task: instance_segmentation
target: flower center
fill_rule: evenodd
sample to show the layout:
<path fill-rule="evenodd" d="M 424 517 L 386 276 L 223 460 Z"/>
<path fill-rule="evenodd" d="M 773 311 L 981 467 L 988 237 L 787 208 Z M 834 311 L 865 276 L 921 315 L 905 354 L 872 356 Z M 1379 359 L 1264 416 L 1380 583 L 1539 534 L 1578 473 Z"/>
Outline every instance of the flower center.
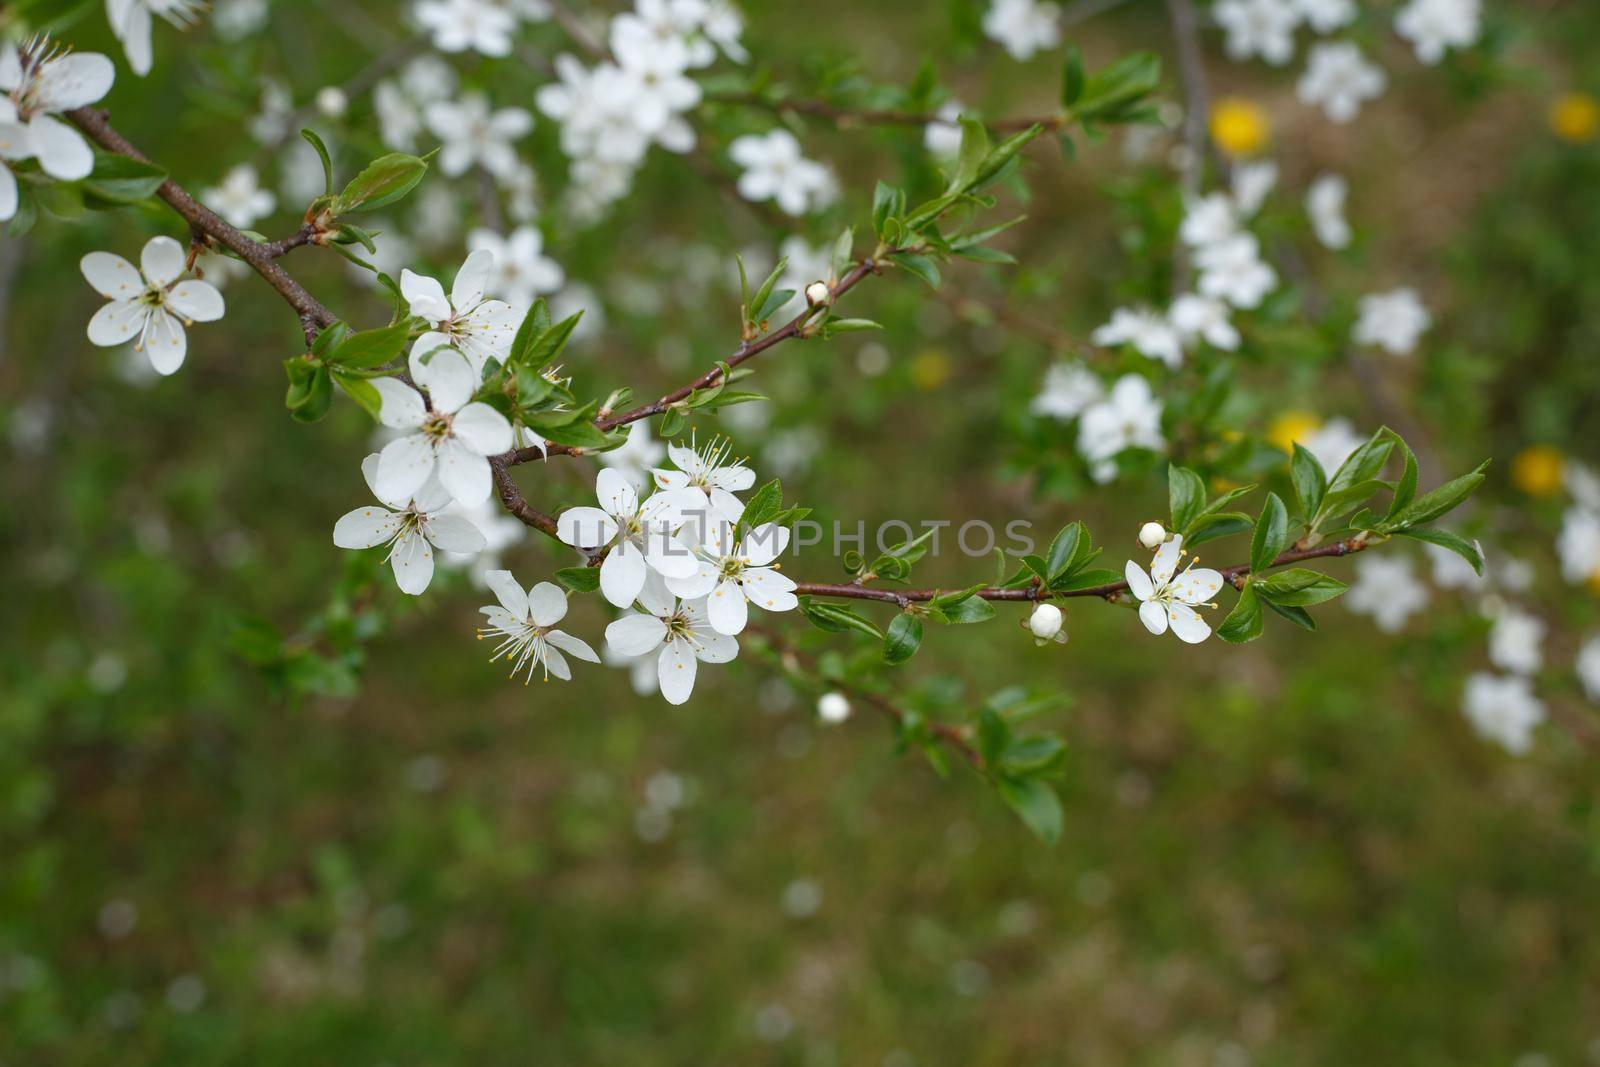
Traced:
<path fill-rule="evenodd" d="M 518 673 L 525 673 L 524 685 L 529 683 L 535 669 L 544 665 L 544 679 L 548 680 L 549 673 L 546 655 L 545 629 L 532 623 L 531 617 L 514 621 L 508 628 L 497 625 L 479 628 L 477 636 L 481 640 L 487 637 L 499 638 L 499 642 L 490 658 L 490 663 L 505 658 L 511 663 L 508 677 L 514 678 Z"/>
<path fill-rule="evenodd" d="M 438 412 L 429 412 L 421 426 L 421 432 L 430 442 L 438 443 L 452 436 L 452 419 L 450 415 Z"/>

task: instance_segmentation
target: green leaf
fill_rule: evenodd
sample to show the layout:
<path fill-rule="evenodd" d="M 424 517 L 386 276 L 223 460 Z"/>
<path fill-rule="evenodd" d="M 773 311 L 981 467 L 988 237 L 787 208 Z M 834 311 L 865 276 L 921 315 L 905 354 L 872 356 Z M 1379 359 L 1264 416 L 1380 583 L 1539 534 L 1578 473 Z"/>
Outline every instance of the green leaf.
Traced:
<path fill-rule="evenodd" d="M 84 190 L 90 197 L 111 205 L 133 204 L 148 199 L 167 178 L 166 171 L 146 161 L 136 160 L 124 155 L 96 151 L 93 172 L 82 183 Z"/>
<path fill-rule="evenodd" d="M 1418 498 L 1398 514 L 1383 524 L 1384 531 L 1393 531 L 1427 523 L 1444 515 L 1458 506 L 1482 484 L 1490 461 L 1486 461 L 1472 472 L 1451 480 Z"/>
<path fill-rule="evenodd" d="M 1327 493 L 1331 495 L 1374 480 L 1382 470 L 1393 448 L 1387 430 L 1379 430 L 1366 442 L 1352 453 L 1339 468 L 1328 486 Z"/>
<path fill-rule="evenodd" d="M 1217 636 L 1224 641 L 1231 643 L 1244 643 L 1260 636 L 1263 629 L 1261 604 L 1253 588 L 1253 581 L 1243 589 L 1235 606 L 1217 629 Z"/>
<path fill-rule="evenodd" d="M 376 421 L 380 420 L 381 395 L 369 379 L 340 373 L 336 370 L 331 372 L 333 381 L 354 401 Z"/>
<path fill-rule="evenodd" d="M 304 128 L 299 131 L 301 136 L 315 151 L 321 163 L 325 177 L 325 195 L 331 195 L 334 177 L 333 167 L 328 149 L 320 136 L 308 128 Z"/>
<path fill-rule="evenodd" d="M 834 604 L 815 601 L 808 597 L 800 598 L 800 609 L 817 628 L 833 632 L 855 630 L 881 641 L 886 637 L 881 629 L 853 610 Z"/>
<path fill-rule="evenodd" d="M 1272 563 L 1289 543 L 1287 512 L 1282 500 L 1274 493 L 1269 493 L 1264 508 L 1258 521 L 1252 543 L 1250 560 L 1252 572 L 1259 573 L 1271 567 Z"/>
<path fill-rule="evenodd" d="M 1060 840 L 1064 823 L 1061 803 L 1055 791 L 1045 782 L 1036 778 L 999 777 L 994 780 L 996 788 L 1004 802 L 1014 811 L 1035 835 L 1048 844 L 1054 845 Z"/>
<path fill-rule="evenodd" d="M 1320 463 L 1314 455 L 1297 442 L 1293 446 L 1293 454 L 1291 460 L 1291 477 L 1300 511 L 1308 520 L 1319 512 L 1327 487 L 1327 477 Z"/>
<path fill-rule="evenodd" d="M 290 395 L 297 398 L 289 405 L 292 417 L 298 421 L 306 423 L 315 422 L 324 417 L 331 405 L 333 392 L 333 382 L 329 370 L 325 365 L 317 364 L 297 397 L 295 387 L 291 384 Z"/>
<path fill-rule="evenodd" d="M 773 479 L 759 488 L 748 500 L 740 518 L 739 527 L 740 531 L 747 531 L 770 521 L 782 508 L 782 492 L 780 479 Z"/>
<path fill-rule="evenodd" d="M 1079 538 L 1084 529 L 1080 523 L 1074 522 L 1061 529 L 1052 541 L 1046 556 L 1046 580 L 1051 581 L 1066 574 L 1076 554 Z"/>
<path fill-rule="evenodd" d="M 1394 520 L 1414 499 L 1418 482 L 1418 471 L 1416 459 L 1411 449 L 1400 436 L 1391 432 L 1392 440 L 1402 453 L 1404 464 L 1402 475 L 1395 487 L 1386 520 Z"/>
<path fill-rule="evenodd" d="M 764 281 L 762 285 L 746 304 L 746 313 L 751 322 L 762 322 L 765 317 L 755 313 L 758 309 L 766 307 L 778 280 L 785 272 L 787 265 L 787 258 L 780 258 L 776 266 Z"/>
<path fill-rule="evenodd" d="M 882 652 L 883 660 L 892 665 L 898 665 L 910 659 L 919 649 L 923 638 L 924 626 L 920 617 L 907 613 L 900 613 L 892 619 L 887 631 Z"/>
<path fill-rule="evenodd" d="M 882 240 L 886 239 L 889 221 L 903 215 L 905 207 L 905 196 L 904 192 L 879 180 L 875 188 L 872 210 L 872 223 L 875 234 Z"/>
<path fill-rule="evenodd" d="M 681 408 L 673 407 L 663 413 L 659 423 L 657 433 L 660 438 L 670 438 L 680 434 L 687 422 L 687 416 Z"/>
<path fill-rule="evenodd" d="M 1427 527 L 1413 527 L 1393 530 L 1394 535 L 1410 538 L 1439 546 L 1454 552 L 1470 563 L 1478 575 L 1483 576 L 1484 560 L 1476 544 L 1448 531 Z"/>
<path fill-rule="evenodd" d="M 1061 101 L 1064 108 L 1071 109 L 1082 96 L 1086 79 L 1081 50 L 1074 42 L 1066 47 L 1062 74 Z"/>
<path fill-rule="evenodd" d="M 334 201 L 332 208 L 336 215 L 379 208 L 401 199 L 407 195 L 420 183 L 428 168 L 427 162 L 420 158 L 403 153 L 390 153 L 371 162 L 347 184 Z"/>
<path fill-rule="evenodd" d="M 1239 512 L 1230 512 L 1217 515 L 1205 515 L 1198 519 L 1189 534 L 1185 537 L 1184 545 L 1191 550 L 1203 544 L 1223 538 L 1252 531 L 1257 523 L 1250 516 Z"/>
<path fill-rule="evenodd" d="M 1110 585 L 1121 581 L 1123 577 L 1121 573 L 1107 569 L 1100 568 L 1074 572 L 1067 577 L 1051 584 L 1052 592 L 1068 592 Z"/>
<path fill-rule="evenodd" d="M 555 573 L 556 580 L 567 589 L 576 593 L 587 593 L 596 591 L 599 587 L 600 576 L 598 567 L 570 567 L 558 569 Z"/>
<path fill-rule="evenodd" d="M 531 339 L 525 348 L 519 351 L 514 338 L 511 359 L 520 365 L 533 369 L 541 369 L 561 354 L 585 312 L 581 311 L 544 330 Z"/>
<path fill-rule="evenodd" d="M 956 164 L 947 187 L 947 192 L 951 193 L 963 190 L 975 180 L 990 152 L 988 132 L 981 122 L 962 114 L 958 121 L 961 128 L 961 140 Z"/>
<path fill-rule="evenodd" d="M 796 295 L 796 290 L 790 289 L 778 289 L 769 293 L 765 300 L 752 316 L 752 320 L 758 323 L 765 323 Z"/>
<path fill-rule="evenodd" d="M 1170 528 L 1186 537 L 1194 520 L 1199 516 L 1206 503 L 1206 492 L 1204 484 L 1199 475 L 1190 469 L 1168 465 Z"/>
<path fill-rule="evenodd" d="M 1261 598 L 1281 606 L 1310 606 L 1331 600 L 1345 592 L 1347 587 L 1344 583 L 1320 572 L 1304 568 L 1291 568 L 1254 579 L 1250 584 Z"/>
<path fill-rule="evenodd" d="M 952 625 L 959 625 L 979 623 L 987 621 L 995 616 L 996 610 L 990 602 L 975 594 L 970 594 L 951 603 L 940 603 L 939 608 L 945 614 L 944 623 Z"/>
<path fill-rule="evenodd" d="M 410 324 L 402 322 L 390 326 L 354 333 L 339 342 L 326 357 L 330 363 L 352 368 L 363 369 L 379 366 L 391 361 L 401 354 L 410 336 Z"/>
<path fill-rule="evenodd" d="M 897 264 L 922 280 L 935 289 L 940 288 L 941 276 L 937 265 L 929 258 L 921 254 L 908 252 L 898 252 L 891 257 Z"/>
<path fill-rule="evenodd" d="M 1317 627 L 1315 621 L 1303 607 L 1285 604 L 1263 598 L 1262 603 L 1270 610 L 1281 617 L 1302 628 L 1309 631 L 1315 631 Z"/>

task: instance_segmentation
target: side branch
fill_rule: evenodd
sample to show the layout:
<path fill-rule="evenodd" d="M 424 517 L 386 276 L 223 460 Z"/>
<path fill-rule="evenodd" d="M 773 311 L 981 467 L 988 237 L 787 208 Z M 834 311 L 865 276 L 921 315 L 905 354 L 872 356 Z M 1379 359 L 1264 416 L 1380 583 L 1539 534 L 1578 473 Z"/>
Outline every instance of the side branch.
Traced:
<path fill-rule="evenodd" d="M 926 602 L 962 588 L 895 590 L 864 587 L 852 584 L 798 583 L 795 594 L 878 601 L 897 604 L 902 607 L 918 602 Z M 1127 581 L 1119 581 L 1103 585 L 1062 592 L 1051 592 L 1034 585 L 1014 589 L 990 587 L 978 590 L 974 595 L 989 601 L 1034 602 L 1055 599 L 1086 597 L 1110 600 L 1128 590 Z M 1372 543 L 1358 536 L 1308 549 L 1292 550 L 1280 554 L 1272 563 L 1273 568 L 1318 558 L 1341 557 L 1365 550 Z M 1226 582 L 1237 588 L 1251 572 L 1250 565 L 1244 564 L 1219 570 Z"/>
<path fill-rule="evenodd" d="M 266 245 L 256 242 L 208 209 L 169 177 L 156 190 L 157 195 L 187 221 L 192 231 L 205 234 L 235 253 L 276 289 L 297 314 L 309 340 L 336 320 L 335 316 L 274 261 L 293 245 L 286 242 Z M 146 163 L 151 162 L 109 124 L 106 113 L 99 109 L 84 107 L 65 112 L 66 116 L 98 145 L 108 151 Z"/>
<path fill-rule="evenodd" d="M 953 120 L 934 113 L 872 108 L 859 108 L 837 105 L 818 99 L 779 97 L 770 97 L 757 93 L 706 94 L 705 102 L 762 109 L 777 113 L 804 116 L 828 121 L 841 128 L 856 126 L 898 126 L 921 127 L 937 123 L 953 124 Z M 997 132 L 1015 133 L 1037 125 L 1051 132 L 1061 129 L 1071 121 L 1071 114 L 1063 112 L 1048 116 L 996 119 L 985 124 Z"/>

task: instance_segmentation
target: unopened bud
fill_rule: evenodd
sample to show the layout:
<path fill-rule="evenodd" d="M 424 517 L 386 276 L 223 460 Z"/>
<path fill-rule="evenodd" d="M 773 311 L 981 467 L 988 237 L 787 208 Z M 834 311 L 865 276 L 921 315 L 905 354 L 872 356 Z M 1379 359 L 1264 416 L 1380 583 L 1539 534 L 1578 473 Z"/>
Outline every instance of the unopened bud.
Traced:
<path fill-rule="evenodd" d="M 831 292 L 827 283 L 819 280 L 808 285 L 804 291 L 806 299 L 809 305 L 815 307 L 828 303 L 831 297 Z"/>
<path fill-rule="evenodd" d="M 817 705 L 817 713 L 824 722 L 832 724 L 842 723 L 849 718 L 852 709 L 849 701 L 843 694 L 836 691 L 832 691 L 822 695 L 819 699 Z"/>
<path fill-rule="evenodd" d="M 340 118 L 348 108 L 348 97 L 343 90 L 335 86 L 323 87 L 316 95 L 315 101 L 318 111 L 328 118 Z"/>
<path fill-rule="evenodd" d="M 1028 621 L 1029 631 L 1042 642 L 1055 639 L 1062 629 L 1064 621 L 1063 612 L 1053 604 L 1044 603 L 1036 606 Z"/>
<path fill-rule="evenodd" d="M 1167 538 L 1167 532 L 1160 522 L 1151 521 L 1145 523 L 1140 529 L 1138 535 L 1139 543 L 1146 549 L 1153 550 L 1160 546 Z"/>

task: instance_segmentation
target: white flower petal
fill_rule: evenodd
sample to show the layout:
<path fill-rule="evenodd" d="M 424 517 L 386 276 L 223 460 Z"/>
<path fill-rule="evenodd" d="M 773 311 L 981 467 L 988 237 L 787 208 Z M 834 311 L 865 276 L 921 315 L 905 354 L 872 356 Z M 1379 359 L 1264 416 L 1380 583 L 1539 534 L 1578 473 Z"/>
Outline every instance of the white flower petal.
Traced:
<path fill-rule="evenodd" d="M 739 646 L 734 637 L 711 630 L 696 628 L 695 635 L 698 645 L 695 649 L 695 656 L 703 662 L 715 664 L 726 663 L 736 658 Z"/>
<path fill-rule="evenodd" d="M 94 344 L 100 346 L 112 346 L 125 343 L 137 335 L 143 326 L 146 316 L 147 307 L 131 301 L 114 301 L 102 306 L 92 317 L 87 326 L 87 337 Z"/>
<path fill-rule="evenodd" d="M 97 251 L 85 255 L 80 261 L 81 273 L 93 288 L 103 296 L 116 301 L 131 300 L 144 289 L 144 281 L 135 268 L 125 259 L 112 253 Z"/>
<path fill-rule="evenodd" d="M 410 500 L 434 472 L 435 456 L 433 448 L 421 435 L 412 434 L 391 442 L 381 451 L 376 480 L 376 494 L 381 500 L 394 501 Z"/>
<path fill-rule="evenodd" d="M 417 274 L 408 269 L 402 269 L 399 288 L 408 302 L 410 311 L 433 324 L 451 317 L 452 311 L 441 284 L 435 279 Z"/>
<path fill-rule="evenodd" d="M 717 585 L 720 575 L 719 568 L 703 560 L 698 563 L 696 571 L 687 577 L 670 578 L 666 579 L 666 586 L 673 594 L 685 600 L 708 596 Z"/>
<path fill-rule="evenodd" d="M 658 572 L 650 571 L 646 576 L 645 582 L 637 598 L 640 605 L 652 614 L 661 617 L 668 617 L 676 610 L 677 600 L 667 588 L 663 577 Z"/>
<path fill-rule="evenodd" d="M 1128 560 L 1125 567 L 1124 576 L 1129 585 L 1130 591 L 1138 601 L 1148 601 L 1153 596 L 1154 588 L 1150 579 L 1142 568 L 1134 561 Z"/>
<path fill-rule="evenodd" d="M 484 576 L 485 583 L 508 613 L 516 619 L 519 623 L 527 617 L 529 612 L 529 600 L 527 594 L 508 570 L 489 570 Z"/>
<path fill-rule="evenodd" d="M 198 322 L 216 321 L 224 317 L 225 307 L 223 297 L 215 287 L 204 281 L 192 279 L 179 282 L 167 295 L 167 306 L 185 319 Z"/>
<path fill-rule="evenodd" d="M 618 528 L 614 519 L 599 508 L 585 506 L 567 509 L 557 517 L 557 531 L 559 539 L 564 543 L 578 548 L 597 548 L 610 542 L 616 535 Z"/>
<path fill-rule="evenodd" d="M 185 253 L 182 245 L 170 237 L 156 236 L 146 243 L 141 254 L 141 269 L 146 281 L 152 284 L 166 286 L 176 281 L 183 273 L 185 265 Z"/>
<path fill-rule="evenodd" d="M 113 85 L 116 69 L 110 59 L 99 53 L 67 53 L 45 64 L 39 73 L 35 94 L 40 107 L 52 111 L 64 111 L 86 106 L 103 98 Z"/>
<path fill-rule="evenodd" d="M 145 333 L 144 344 L 146 354 L 155 370 L 162 375 L 169 375 L 176 372 L 184 361 L 186 353 L 186 335 L 182 325 L 178 319 L 164 311 L 156 310 L 150 314 L 149 326 Z"/>
<path fill-rule="evenodd" d="M 621 519 L 631 518 L 638 514 L 639 504 L 637 491 L 629 480 L 621 473 L 608 467 L 599 471 L 596 482 L 596 496 L 602 509 L 611 515 Z"/>
<path fill-rule="evenodd" d="M 787 547 L 790 539 L 790 532 L 788 528 L 772 523 L 767 523 L 750 530 L 746 535 L 741 546 L 743 556 L 749 564 L 763 567 L 780 557 Z"/>
<path fill-rule="evenodd" d="M 600 589 L 607 601 L 618 607 L 629 607 L 639 595 L 645 581 L 646 571 L 645 560 L 639 549 L 630 542 L 625 540 L 618 543 L 606 557 L 600 568 Z"/>
<path fill-rule="evenodd" d="M 495 254 L 487 249 L 479 249 L 469 255 L 455 277 L 450 298 L 451 305 L 459 312 L 466 312 L 475 308 L 483 299 L 488 282 L 494 268 Z"/>
<path fill-rule="evenodd" d="M 333 531 L 333 542 L 338 547 L 348 549 L 363 549 L 386 543 L 400 528 L 401 516 L 382 507 L 369 506 L 348 512 L 337 521 Z"/>
<path fill-rule="evenodd" d="M 746 596 L 751 603 L 765 610 L 776 612 L 792 610 L 799 605 L 793 590 L 796 585 L 790 578 L 774 570 L 761 568 L 748 570 L 743 574 L 743 585 Z"/>
<path fill-rule="evenodd" d="M 1196 644 L 1205 640 L 1211 634 L 1211 628 L 1197 612 L 1187 605 L 1174 603 L 1167 606 L 1173 633 L 1186 643 Z"/>
<path fill-rule="evenodd" d="M 469 507 L 483 502 L 489 498 L 492 487 L 492 475 L 486 458 L 453 437 L 444 441 L 437 452 L 438 462 L 437 470 L 439 481 L 456 501 Z"/>
<path fill-rule="evenodd" d="M 390 560 L 399 590 L 410 595 L 418 595 L 425 591 L 431 581 L 435 565 L 433 548 L 414 529 L 406 532 L 396 543 Z"/>
<path fill-rule="evenodd" d="M 436 349 L 425 363 L 413 361 L 412 374 L 417 384 L 428 392 L 433 410 L 440 413 L 453 414 L 466 406 L 478 386 L 478 377 L 465 357 L 453 349 Z"/>
<path fill-rule="evenodd" d="M 564 681 L 570 680 L 571 676 L 570 668 L 562 655 L 548 640 L 548 635 L 541 652 L 540 657 L 549 675 Z"/>
<path fill-rule="evenodd" d="M 627 656 L 636 656 L 645 654 L 658 646 L 666 636 L 667 627 L 663 620 L 653 615 L 631 614 L 610 623 L 605 630 L 605 640 L 612 651 Z"/>
<path fill-rule="evenodd" d="M 660 655 L 658 662 L 658 680 L 663 697 L 671 704 L 680 705 L 687 701 L 693 690 L 697 669 L 697 660 L 689 643 L 683 637 L 674 637 L 667 642 Z"/>
<path fill-rule="evenodd" d="M 545 636 L 547 643 L 578 659 L 593 663 L 600 663 L 600 658 L 588 644 L 582 640 L 559 630 L 551 630 Z"/>
<path fill-rule="evenodd" d="M 410 429 L 421 425 L 425 420 L 427 412 L 423 397 L 415 389 L 394 377 L 381 377 L 368 380 L 380 395 L 379 421 L 384 425 L 396 429 Z"/>
<path fill-rule="evenodd" d="M 1139 617 L 1151 634 L 1159 635 L 1165 633 L 1168 627 L 1168 613 L 1165 607 L 1160 603 L 1152 601 L 1145 601 L 1139 607 Z"/>
<path fill-rule="evenodd" d="M 1222 586 L 1225 579 L 1219 571 L 1209 568 L 1191 567 L 1177 577 L 1172 587 L 1173 596 L 1181 602 L 1192 605 L 1208 604 Z"/>
<path fill-rule="evenodd" d="M 431 515 L 426 523 L 425 536 L 437 548 L 446 552 L 465 554 L 481 552 L 488 546 L 481 530 L 463 515 L 455 514 Z"/>
<path fill-rule="evenodd" d="M 452 431 L 456 437 L 475 452 L 486 456 L 495 455 L 509 450 L 513 444 L 513 432 L 509 423 L 501 413 L 485 403 L 476 402 L 468 404 L 457 412 L 452 421 Z"/>
<path fill-rule="evenodd" d="M 1150 576 L 1156 587 L 1162 587 L 1168 583 L 1175 572 L 1182 555 L 1182 536 L 1174 535 L 1171 539 L 1163 543 L 1155 553 L 1150 569 Z"/>
<path fill-rule="evenodd" d="M 568 608 L 567 596 L 561 588 L 550 582 L 539 582 L 529 592 L 528 598 L 530 615 L 535 625 L 542 627 L 550 627 L 566 616 Z"/>
<path fill-rule="evenodd" d="M 748 612 L 748 603 L 741 585 L 731 580 L 723 579 L 706 599 L 707 618 L 712 628 L 722 634 L 737 635 L 746 627 Z"/>
<path fill-rule="evenodd" d="M 29 138 L 34 154 L 45 173 L 62 181 L 75 181 L 89 176 L 93 169 L 94 160 L 93 153 L 88 144 L 76 129 L 48 115 L 36 115 L 29 124 Z"/>

